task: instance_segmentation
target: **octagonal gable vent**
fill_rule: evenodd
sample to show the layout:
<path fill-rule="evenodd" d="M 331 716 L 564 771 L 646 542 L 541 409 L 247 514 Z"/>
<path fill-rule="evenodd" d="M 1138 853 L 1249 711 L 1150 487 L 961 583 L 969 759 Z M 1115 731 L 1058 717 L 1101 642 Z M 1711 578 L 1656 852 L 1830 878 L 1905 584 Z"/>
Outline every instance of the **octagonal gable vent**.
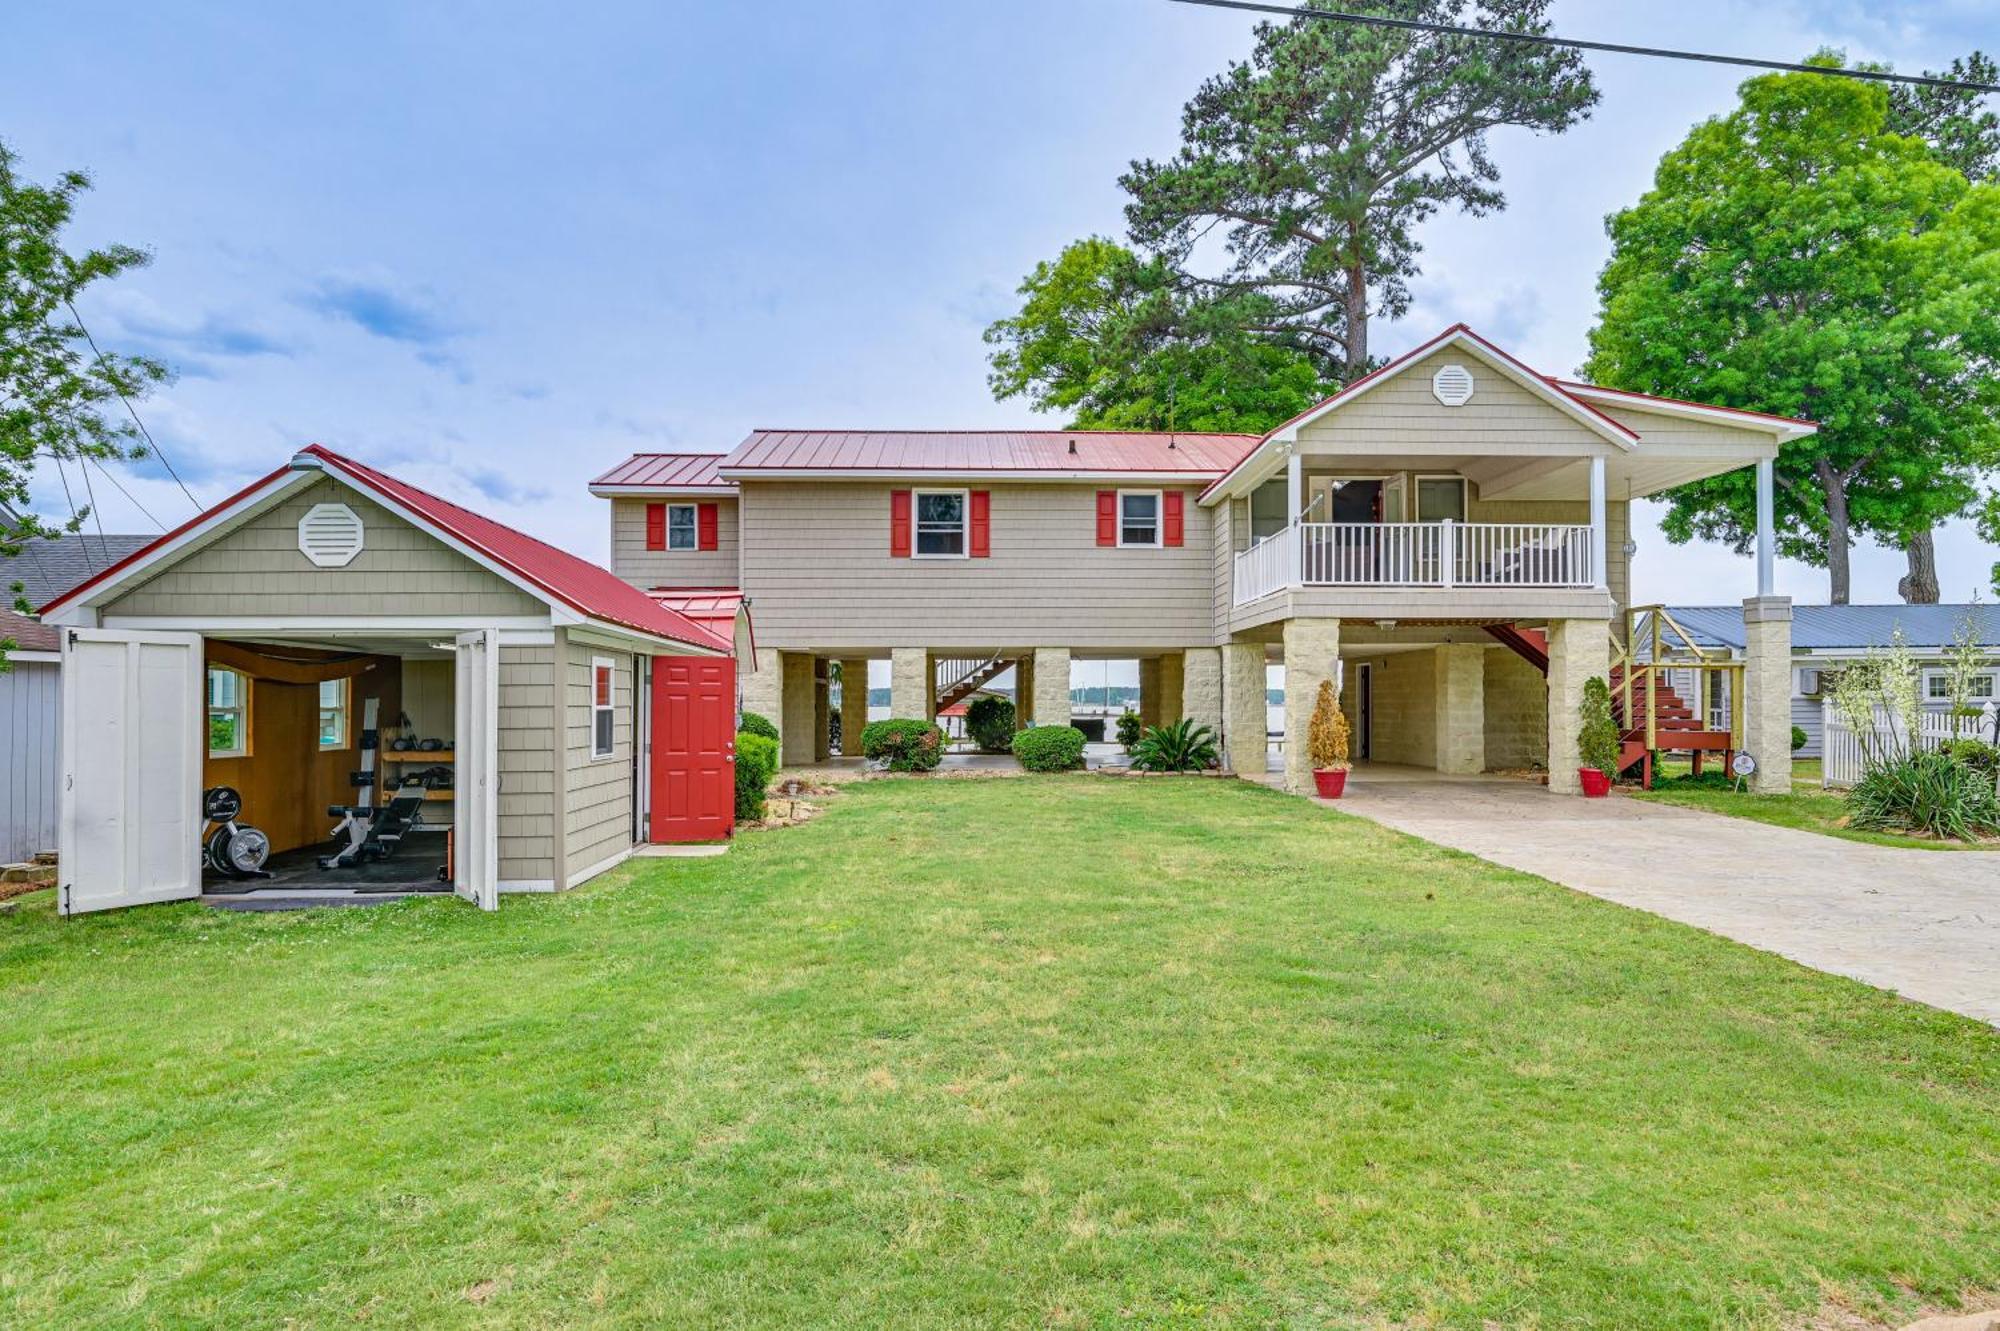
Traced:
<path fill-rule="evenodd" d="M 362 520 L 345 504 L 324 503 L 313 505 L 298 522 L 298 547 L 313 565 L 324 568 L 342 567 L 351 562 L 362 550 L 364 530 Z"/>
<path fill-rule="evenodd" d="M 1474 393 L 1474 382 L 1472 374 L 1465 366 L 1454 363 L 1443 366 L 1437 370 L 1432 379 L 1432 391 L 1437 400 L 1444 405 L 1452 407 L 1461 406 L 1470 401 Z"/>

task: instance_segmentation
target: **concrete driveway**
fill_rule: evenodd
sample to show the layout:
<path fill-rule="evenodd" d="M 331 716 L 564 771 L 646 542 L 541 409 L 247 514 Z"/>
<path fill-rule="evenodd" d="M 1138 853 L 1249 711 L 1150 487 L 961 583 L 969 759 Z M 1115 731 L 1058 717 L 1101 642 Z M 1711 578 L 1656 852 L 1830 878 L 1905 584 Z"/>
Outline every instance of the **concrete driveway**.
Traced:
<path fill-rule="evenodd" d="M 1442 778 L 1428 771 L 1367 767 L 1352 773 L 1340 810 L 1594 895 L 1704 929 L 1827 972 L 1848 976 L 1931 1005 L 2000 1025 L 2000 852 L 1944 852 L 1881 847 L 1626 798 L 1591 800 L 1553 796 L 1540 786 L 1504 778 Z"/>

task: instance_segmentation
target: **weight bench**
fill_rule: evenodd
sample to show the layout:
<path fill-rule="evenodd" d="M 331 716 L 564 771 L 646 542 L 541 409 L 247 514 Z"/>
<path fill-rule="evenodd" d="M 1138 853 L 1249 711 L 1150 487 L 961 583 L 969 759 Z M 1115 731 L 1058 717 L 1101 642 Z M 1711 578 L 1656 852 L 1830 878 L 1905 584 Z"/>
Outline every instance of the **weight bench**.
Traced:
<path fill-rule="evenodd" d="M 344 832 L 349 837 L 349 844 L 333 855 L 319 858 L 319 866 L 324 870 L 354 867 L 365 860 L 387 858 L 422 821 L 422 808 L 431 783 L 425 776 L 411 775 L 403 778 L 387 804 L 378 808 L 372 805 L 333 805 L 328 808 L 329 816 L 342 819 L 331 834 L 336 838 Z"/>

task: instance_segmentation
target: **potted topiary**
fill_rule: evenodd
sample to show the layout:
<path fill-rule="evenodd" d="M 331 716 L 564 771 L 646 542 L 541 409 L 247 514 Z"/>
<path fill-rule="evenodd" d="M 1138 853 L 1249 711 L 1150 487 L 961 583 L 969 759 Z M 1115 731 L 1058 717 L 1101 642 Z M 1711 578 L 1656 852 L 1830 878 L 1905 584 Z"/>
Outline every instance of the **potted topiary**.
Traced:
<path fill-rule="evenodd" d="M 1349 768 L 1349 729 L 1347 721 L 1340 709 L 1330 680 L 1322 680 L 1319 686 L 1306 737 L 1308 755 L 1312 764 L 1316 792 L 1321 798 L 1336 799 L 1341 797 Z"/>
<path fill-rule="evenodd" d="M 1584 685 L 1583 699 L 1578 711 L 1579 725 L 1578 749 L 1581 764 L 1577 772 L 1585 797 L 1600 798 L 1607 796 L 1618 765 L 1619 733 L 1612 714 L 1609 686 L 1603 677 L 1591 677 Z"/>

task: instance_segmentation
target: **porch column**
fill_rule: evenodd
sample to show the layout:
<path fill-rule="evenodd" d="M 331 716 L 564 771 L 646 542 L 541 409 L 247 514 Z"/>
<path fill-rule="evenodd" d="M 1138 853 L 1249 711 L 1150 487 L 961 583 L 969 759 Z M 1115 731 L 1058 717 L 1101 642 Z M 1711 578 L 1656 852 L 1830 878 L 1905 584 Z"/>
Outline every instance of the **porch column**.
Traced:
<path fill-rule="evenodd" d="M 826 761 L 831 755 L 830 723 L 831 715 L 831 695 L 830 680 L 825 659 L 816 659 L 813 666 L 814 733 L 815 762 Z"/>
<path fill-rule="evenodd" d="M 1436 650 L 1435 735 L 1435 769 L 1441 773 L 1469 775 L 1485 771 L 1485 752 L 1484 647 L 1477 644 L 1447 644 Z"/>
<path fill-rule="evenodd" d="M 1151 728 L 1160 725 L 1161 661 L 1158 657 L 1140 658 L 1138 665 L 1139 703 L 1138 711 L 1142 727 Z"/>
<path fill-rule="evenodd" d="M 1179 713 L 1197 726 L 1208 726 L 1220 742 L 1226 737 L 1224 672 L 1227 648 L 1195 647 L 1184 650 L 1181 668 L 1182 684 Z"/>
<path fill-rule="evenodd" d="M 1170 725 L 1180 720 L 1183 714 L 1184 698 L 1184 654 L 1177 652 L 1165 654 L 1159 658 L 1157 725 Z"/>
<path fill-rule="evenodd" d="M 1034 680 L 1033 657 L 1032 652 L 1022 655 L 1015 663 L 1015 699 L 1017 731 L 1028 728 L 1033 724 L 1034 716 L 1033 684 Z"/>
<path fill-rule="evenodd" d="M 1037 726 L 1066 726 L 1071 724 L 1071 652 L 1065 648 L 1036 648 L 1034 652 L 1034 719 Z"/>
<path fill-rule="evenodd" d="M 1748 785 L 1757 794 L 1790 794 L 1792 766 L 1790 703 L 1792 658 L 1791 640 L 1792 604 L 1788 597 L 1760 596 L 1743 601 L 1745 633 L 1745 695 L 1743 708 L 1745 734 L 1737 743 L 1758 763 Z"/>
<path fill-rule="evenodd" d="M 782 691 L 782 653 L 774 649 L 758 649 L 754 655 L 754 669 L 739 677 L 743 710 L 763 716 L 782 732 L 784 727 Z"/>
<path fill-rule="evenodd" d="M 1284 622 L 1283 640 L 1286 675 L 1285 698 L 1285 789 L 1293 794 L 1311 794 L 1314 789 L 1311 760 L 1307 750 L 1306 737 L 1320 682 L 1337 679 L 1340 636 L 1340 620 L 1294 618 Z"/>
<path fill-rule="evenodd" d="M 1594 588 L 1608 589 L 1607 507 L 1606 500 L 1606 463 L 1602 455 L 1590 458 L 1589 469 L 1589 506 L 1591 529 L 1591 562 Z"/>
<path fill-rule="evenodd" d="M 933 696 L 929 653 L 923 648 L 896 648 L 892 650 L 891 693 L 891 716 L 903 719 L 928 719 Z"/>
<path fill-rule="evenodd" d="M 841 703 L 842 755 L 850 757 L 861 755 L 861 734 L 867 723 L 869 686 L 868 662 L 864 657 L 841 660 L 842 692 Z"/>
<path fill-rule="evenodd" d="M 1226 706 L 1226 718 L 1221 725 L 1227 766 L 1239 776 L 1262 779 L 1267 767 L 1268 743 L 1268 707 L 1264 644 L 1253 642 L 1229 642 L 1219 651 L 1218 710 Z M 1204 724 L 1215 724 L 1195 714 L 1193 703 L 1198 655 L 1214 649 L 1189 649 L 1186 660 L 1188 715 Z"/>
<path fill-rule="evenodd" d="M 1775 554 L 1774 489 L 1774 460 L 1766 458 L 1755 463 L 1755 504 L 1757 576 L 1757 598 L 1774 597 Z"/>
<path fill-rule="evenodd" d="M 1302 470 L 1302 459 L 1295 440 L 1288 446 L 1287 461 L 1287 529 L 1291 531 L 1287 560 L 1287 583 L 1295 586 L 1303 584 L 1304 562 L 1304 534 L 1296 529 L 1302 518 L 1304 503 L 1304 488 Z"/>
<path fill-rule="evenodd" d="M 1580 794 L 1581 786 L 1577 773 L 1581 760 L 1578 749 L 1580 729 L 1579 712 L 1586 680 L 1597 676 L 1609 682 L 1610 638 L 1608 622 L 1596 619 L 1561 619 L 1548 622 L 1548 706 L 1547 711 L 1549 791 L 1560 794 Z"/>
<path fill-rule="evenodd" d="M 809 765 L 816 760 L 819 745 L 815 735 L 817 712 L 815 701 L 815 658 L 809 654 L 786 652 L 782 654 L 781 746 L 782 762 L 788 767 Z"/>

